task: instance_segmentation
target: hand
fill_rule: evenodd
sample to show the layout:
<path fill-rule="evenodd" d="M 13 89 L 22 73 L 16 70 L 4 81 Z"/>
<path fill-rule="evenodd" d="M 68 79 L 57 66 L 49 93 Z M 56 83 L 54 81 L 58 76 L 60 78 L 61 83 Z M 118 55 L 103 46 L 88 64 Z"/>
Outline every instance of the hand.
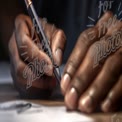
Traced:
<path fill-rule="evenodd" d="M 53 68 L 52 63 L 50 59 L 46 53 L 39 49 L 42 48 L 42 45 L 38 39 L 36 33 L 35 35 L 35 31 L 32 31 L 33 27 L 33 25 L 31 20 L 28 16 L 22 15 L 20 15 L 16 18 L 15 23 L 15 29 L 11 38 L 9 42 L 9 49 L 11 65 L 11 72 L 14 82 L 15 85 L 20 93 L 21 97 L 32 98 L 44 98 L 49 96 L 52 90 L 55 86 L 56 85 L 56 81 L 53 75 Z M 42 20 L 39 20 L 41 21 L 44 28 L 44 30 L 50 42 L 50 44 L 52 51 L 53 56 L 55 63 L 59 66 L 62 62 L 62 58 L 65 45 L 66 39 L 65 35 L 63 31 L 50 24 L 44 22 L 46 21 Z M 33 86 L 28 86 L 31 88 L 26 89 L 27 84 Z M 44 73 L 43 77 L 40 73 Z M 34 66 L 34 63 L 36 63 L 36 66 Z M 43 72 L 42 70 L 41 68 L 43 68 Z M 42 64 L 40 63 L 43 62 Z M 28 82 L 29 79 L 29 84 Z"/>
<path fill-rule="evenodd" d="M 65 97 L 65 103 L 68 109 L 75 110 L 73 109 L 78 109 L 81 111 L 89 113 L 94 111 L 96 108 L 100 107 L 102 111 L 107 112 L 115 110 L 119 104 L 119 101 L 122 97 L 122 43 L 122 22 L 121 22 L 115 18 L 111 12 L 106 12 L 103 16 L 93 28 L 90 28 L 82 33 L 81 34 L 70 57 L 69 58 L 67 63 L 65 67 L 63 77 L 61 83 L 61 88 L 63 93 Z M 116 35 L 118 31 L 119 35 Z"/>

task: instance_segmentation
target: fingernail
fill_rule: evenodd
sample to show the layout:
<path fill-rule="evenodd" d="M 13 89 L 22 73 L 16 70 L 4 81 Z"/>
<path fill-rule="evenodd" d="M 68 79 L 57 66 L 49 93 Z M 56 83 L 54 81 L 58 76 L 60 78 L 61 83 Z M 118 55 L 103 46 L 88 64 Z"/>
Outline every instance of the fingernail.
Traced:
<path fill-rule="evenodd" d="M 90 96 L 85 96 L 87 97 L 82 98 L 79 103 L 79 110 L 83 111 L 84 112 L 89 112 L 87 113 L 91 112 L 92 101 Z"/>
<path fill-rule="evenodd" d="M 56 58 L 56 62 L 58 66 L 61 64 L 62 54 L 63 54 L 61 49 L 59 48 L 58 48 L 55 53 Z"/>
<path fill-rule="evenodd" d="M 76 92 L 75 88 L 71 88 L 71 91 L 70 89 L 69 94 L 68 92 L 65 98 L 65 101 L 66 105 L 68 108 L 69 109 L 75 109 L 76 107 L 78 96 L 77 92 Z"/>
<path fill-rule="evenodd" d="M 111 105 L 111 103 L 109 99 L 108 99 L 103 103 L 102 108 L 104 112 L 107 112 L 108 111 Z"/>
<path fill-rule="evenodd" d="M 65 94 L 68 87 L 70 83 L 71 78 L 70 78 L 69 74 L 65 74 L 62 79 L 61 82 L 61 87 L 63 94 Z"/>

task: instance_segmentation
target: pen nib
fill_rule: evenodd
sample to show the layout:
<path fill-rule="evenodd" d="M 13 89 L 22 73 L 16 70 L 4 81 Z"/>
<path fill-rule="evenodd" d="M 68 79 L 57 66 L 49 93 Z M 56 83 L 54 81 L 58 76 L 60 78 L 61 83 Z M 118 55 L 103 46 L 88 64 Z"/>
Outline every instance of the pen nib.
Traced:
<path fill-rule="evenodd" d="M 61 78 L 61 76 L 59 68 L 55 68 L 54 71 L 55 76 L 58 82 L 58 84 L 60 84 Z"/>

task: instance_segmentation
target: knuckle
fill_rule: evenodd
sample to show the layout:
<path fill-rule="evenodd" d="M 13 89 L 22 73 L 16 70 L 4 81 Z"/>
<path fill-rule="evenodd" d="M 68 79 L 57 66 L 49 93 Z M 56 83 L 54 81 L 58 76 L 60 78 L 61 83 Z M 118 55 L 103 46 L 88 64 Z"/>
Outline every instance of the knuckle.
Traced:
<path fill-rule="evenodd" d="M 18 20 L 22 19 L 25 15 L 21 14 L 19 14 L 16 18 L 16 20 Z"/>
<path fill-rule="evenodd" d="M 101 25 L 105 24 L 109 19 L 110 21 L 110 17 L 112 20 L 113 16 L 113 13 L 110 11 L 109 11 L 105 12 L 105 13 L 100 19 L 97 23 L 97 25 L 101 26 Z"/>
<path fill-rule="evenodd" d="M 29 23 L 30 19 L 29 16 L 27 16 L 23 14 L 19 14 L 15 19 L 15 24 L 14 22 L 15 28 L 15 29 L 19 29 L 17 28 L 21 27 L 21 26 L 25 21 L 25 23 Z"/>
<path fill-rule="evenodd" d="M 113 15 L 114 14 L 110 11 L 108 11 L 105 13 L 105 17 L 112 17 Z"/>
<path fill-rule="evenodd" d="M 73 74 L 76 70 L 77 67 L 76 66 L 74 61 L 73 60 L 69 60 L 66 67 L 65 68 L 65 73 L 67 73 L 71 76 L 73 76 Z"/>
<path fill-rule="evenodd" d="M 22 21 L 25 16 L 26 15 L 20 14 L 19 14 L 15 19 L 15 26 L 16 28 L 19 22 L 20 24 L 21 19 Z"/>
<path fill-rule="evenodd" d="M 61 29 L 57 29 L 57 33 L 59 36 L 64 38 L 65 41 L 66 39 L 66 37 L 64 31 Z"/>
<path fill-rule="evenodd" d="M 23 34 L 21 38 L 21 42 L 20 40 L 21 43 L 19 44 L 27 44 L 28 41 L 26 40 L 28 40 L 27 35 Z"/>

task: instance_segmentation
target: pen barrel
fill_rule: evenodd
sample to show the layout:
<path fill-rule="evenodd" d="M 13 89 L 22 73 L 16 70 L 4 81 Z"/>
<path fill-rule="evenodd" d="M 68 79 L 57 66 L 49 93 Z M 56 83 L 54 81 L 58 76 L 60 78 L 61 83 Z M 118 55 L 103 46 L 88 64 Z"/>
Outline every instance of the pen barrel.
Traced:
<path fill-rule="evenodd" d="M 31 0 L 26 0 L 28 1 L 24 0 L 26 1 L 26 5 L 28 10 L 28 12 L 33 22 L 33 24 L 35 28 L 36 30 L 37 28 L 36 32 L 40 41 L 40 42 L 43 46 L 43 50 L 50 58 L 54 67 L 54 68 L 53 72 L 58 82 L 58 84 L 60 84 L 61 76 L 60 75 L 60 71 L 58 67 L 55 63 L 53 59 L 52 52 L 49 44 L 49 40 L 47 38 L 45 34 L 42 26 L 41 21 L 39 21 L 39 19 L 36 13 L 33 5 L 32 2 L 28 2 Z"/>
<path fill-rule="evenodd" d="M 42 44 L 43 50 L 50 58 L 53 64 L 54 64 L 54 62 L 51 49 L 49 43 L 49 41 L 45 35 L 41 22 L 40 20 L 39 22 L 39 19 L 36 13 L 33 4 L 32 6 L 32 2 L 28 7 L 28 12 L 33 22 L 33 26 L 35 27 L 36 31 L 37 34 L 41 44 Z"/>

